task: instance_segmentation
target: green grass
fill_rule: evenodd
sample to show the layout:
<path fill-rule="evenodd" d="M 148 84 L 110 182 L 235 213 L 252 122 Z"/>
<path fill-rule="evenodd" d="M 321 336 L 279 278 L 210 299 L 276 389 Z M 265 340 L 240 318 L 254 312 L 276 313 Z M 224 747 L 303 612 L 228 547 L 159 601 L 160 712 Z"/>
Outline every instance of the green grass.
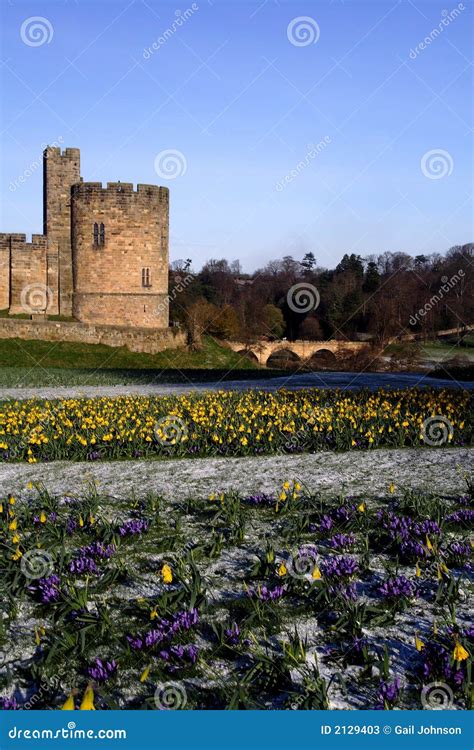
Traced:
<path fill-rule="evenodd" d="M 0 387 L 29 386 L 143 384 L 154 382 L 197 382 L 226 379 L 243 379 L 263 376 L 281 375 L 279 371 L 262 370 L 255 363 L 220 345 L 213 339 L 207 338 L 200 352 L 191 352 L 185 349 L 167 350 L 154 355 L 131 352 L 125 347 L 114 348 L 103 345 L 11 339 L 0 341 Z"/>

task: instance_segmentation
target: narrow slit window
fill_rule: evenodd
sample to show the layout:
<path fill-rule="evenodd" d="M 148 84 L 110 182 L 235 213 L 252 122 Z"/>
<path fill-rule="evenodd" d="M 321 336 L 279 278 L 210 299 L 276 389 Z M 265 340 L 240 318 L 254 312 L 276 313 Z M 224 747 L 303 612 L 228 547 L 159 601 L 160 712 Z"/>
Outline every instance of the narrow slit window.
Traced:
<path fill-rule="evenodd" d="M 94 223 L 93 233 L 94 239 L 94 245 L 98 245 L 99 243 L 99 227 L 98 223 Z"/>
<path fill-rule="evenodd" d="M 142 273 L 141 271 L 142 279 L 142 287 L 150 287 L 151 285 L 151 279 L 150 268 L 142 268 Z"/>
<path fill-rule="evenodd" d="M 103 223 L 101 223 L 100 226 L 100 230 L 99 243 L 100 245 L 104 245 L 105 243 L 105 227 Z"/>

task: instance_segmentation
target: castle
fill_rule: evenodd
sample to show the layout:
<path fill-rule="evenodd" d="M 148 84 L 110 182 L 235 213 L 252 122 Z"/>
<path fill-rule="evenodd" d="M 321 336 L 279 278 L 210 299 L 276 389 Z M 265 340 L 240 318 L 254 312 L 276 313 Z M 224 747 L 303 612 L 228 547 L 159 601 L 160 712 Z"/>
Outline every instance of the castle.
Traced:
<path fill-rule="evenodd" d="M 48 147 L 43 152 L 43 234 L 33 234 L 31 243 L 26 242 L 26 234 L 0 233 L 0 310 L 8 310 L 10 315 L 29 314 L 35 319 L 56 316 L 75 319 L 83 323 L 146 328 L 168 328 L 168 294 L 169 192 L 165 187 L 139 184 L 135 192 L 132 184 L 119 182 L 107 183 L 106 189 L 98 182 L 83 182 L 80 173 L 80 149 Z"/>

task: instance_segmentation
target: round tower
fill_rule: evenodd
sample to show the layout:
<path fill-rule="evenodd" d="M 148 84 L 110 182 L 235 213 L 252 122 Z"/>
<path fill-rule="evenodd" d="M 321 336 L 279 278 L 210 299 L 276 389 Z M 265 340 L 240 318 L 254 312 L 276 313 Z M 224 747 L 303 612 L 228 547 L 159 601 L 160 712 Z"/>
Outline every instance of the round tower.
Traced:
<path fill-rule="evenodd" d="M 108 183 L 105 189 L 101 183 L 80 183 L 72 187 L 73 314 L 78 320 L 92 324 L 161 328 L 168 327 L 168 258 L 169 192 L 167 188 L 150 185 L 138 185 L 135 192 L 131 183 Z"/>

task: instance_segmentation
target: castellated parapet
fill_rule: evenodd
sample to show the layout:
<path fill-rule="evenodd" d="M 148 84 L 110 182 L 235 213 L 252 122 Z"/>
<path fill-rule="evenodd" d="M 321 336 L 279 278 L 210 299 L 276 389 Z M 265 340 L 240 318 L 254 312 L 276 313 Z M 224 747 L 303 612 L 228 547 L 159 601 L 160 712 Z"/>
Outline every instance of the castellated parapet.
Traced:
<path fill-rule="evenodd" d="M 0 309 L 8 309 L 11 314 L 51 315 L 72 316 L 84 323 L 145 328 L 168 328 L 168 254 L 169 232 L 169 193 L 168 188 L 139 184 L 135 191 L 132 184 L 116 182 L 107 184 L 83 182 L 80 173 L 80 149 L 47 147 L 43 154 L 44 235 L 33 235 L 30 243 L 23 234 L 0 234 Z"/>
<path fill-rule="evenodd" d="M 146 327 L 166 327 L 168 322 L 168 248 L 169 195 L 167 189 L 151 185 L 138 185 L 136 192 L 130 183 L 108 183 L 106 189 L 99 183 L 82 183 L 72 188 L 73 287 L 73 316 L 79 320 L 90 323 L 115 324 L 119 318 L 123 325 Z"/>

